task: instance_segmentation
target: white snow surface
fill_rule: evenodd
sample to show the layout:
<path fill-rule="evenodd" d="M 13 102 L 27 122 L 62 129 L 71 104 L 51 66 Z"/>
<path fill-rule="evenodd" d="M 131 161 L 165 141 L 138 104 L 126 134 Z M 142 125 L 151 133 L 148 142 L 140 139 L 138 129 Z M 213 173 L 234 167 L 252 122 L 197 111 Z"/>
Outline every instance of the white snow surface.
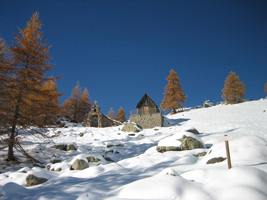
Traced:
<path fill-rule="evenodd" d="M 51 135 L 59 134 L 51 139 L 45 139 L 21 132 L 22 146 L 34 157 L 41 161 L 45 167 L 48 163 L 53 170 L 61 168 L 61 171 L 50 171 L 27 162 L 20 156 L 21 163 L 17 164 L 7 163 L 3 161 L 7 153 L 7 149 L 1 150 L 0 177 L 0 199 L 7 200 L 17 199 L 24 200 L 96 200 L 107 199 L 114 200 L 145 199 L 196 200 L 267 200 L 267 195 L 267 100 L 263 99 L 234 105 L 219 105 L 207 108 L 194 109 L 173 115 L 165 116 L 165 126 L 151 129 L 145 129 L 133 136 L 128 133 L 121 131 L 122 126 L 105 128 L 95 128 L 69 125 L 69 128 L 56 128 L 48 130 L 46 134 Z M 175 151 L 162 153 L 156 152 L 157 144 L 169 146 L 179 144 L 178 138 L 184 134 L 195 137 L 202 141 L 206 148 L 183 151 Z M 226 158 L 225 142 L 220 139 L 225 135 L 233 136 L 229 143 L 232 168 L 228 169 L 227 160 L 213 164 L 207 164 L 208 160 L 217 157 Z M 88 162 L 87 157 L 92 156 L 101 160 L 95 163 L 89 162 L 89 168 L 82 170 L 70 170 L 72 163 L 77 159 L 82 159 Z M 26 187 L 26 178 L 30 173 L 49 180 L 38 186 Z M 77 147 L 77 151 L 62 151 L 52 148 L 54 144 L 73 144 Z M 185 131 L 188 127 L 197 129 L 201 134 L 194 135 Z M 203 157 L 196 157 L 195 155 L 204 152 L 208 153 Z M 54 164 L 50 163 L 52 159 L 60 159 L 59 163 Z M 105 160 L 107 156 L 115 162 Z M 78 135 L 83 132 L 83 137 Z"/>

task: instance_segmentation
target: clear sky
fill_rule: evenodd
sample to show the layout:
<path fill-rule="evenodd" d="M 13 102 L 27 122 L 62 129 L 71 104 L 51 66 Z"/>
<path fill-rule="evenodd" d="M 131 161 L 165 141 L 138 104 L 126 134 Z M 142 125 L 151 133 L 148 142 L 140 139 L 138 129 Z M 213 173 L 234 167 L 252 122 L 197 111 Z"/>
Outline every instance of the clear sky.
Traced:
<path fill-rule="evenodd" d="M 264 86 L 267 81 L 267 0 L 261 0 L 105 0 L 1 0 L 0 25 L 0 37 L 4 38 L 9 46 L 14 38 L 13 33 L 18 33 L 18 27 L 25 28 L 27 22 L 35 11 L 39 11 L 41 20 L 44 24 L 43 35 L 49 45 L 53 45 L 50 50 L 52 58 L 51 63 L 55 64 L 53 71 L 53 76 L 63 75 L 62 79 L 57 82 L 60 92 L 64 93 L 61 102 L 67 99 L 78 80 L 83 89 L 87 86 L 92 102 L 97 100 L 102 112 L 106 114 L 112 106 L 117 114 L 119 106 L 123 107 L 129 118 L 130 109 L 133 109 L 146 92 L 160 107 L 163 96 L 164 88 L 167 83 L 166 78 L 172 68 L 177 72 L 187 98 L 185 107 L 200 105 L 208 99 L 215 103 L 221 101 L 221 91 L 224 86 L 224 82 L 230 71 L 234 71 L 246 85 L 247 99 L 258 99 L 266 96 L 264 92 Z"/>

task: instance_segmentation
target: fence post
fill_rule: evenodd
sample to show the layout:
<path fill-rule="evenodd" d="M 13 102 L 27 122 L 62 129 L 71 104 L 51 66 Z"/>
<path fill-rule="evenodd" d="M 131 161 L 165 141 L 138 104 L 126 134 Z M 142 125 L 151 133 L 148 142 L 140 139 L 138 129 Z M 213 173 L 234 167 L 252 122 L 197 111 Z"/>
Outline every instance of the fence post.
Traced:
<path fill-rule="evenodd" d="M 223 135 L 225 136 L 220 139 L 224 141 L 225 141 L 226 154 L 227 156 L 228 169 L 231 169 L 232 165 L 231 164 L 230 151 L 229 146 L 229 142 L 227 141 L 232 140 L 232 136 Z"/>

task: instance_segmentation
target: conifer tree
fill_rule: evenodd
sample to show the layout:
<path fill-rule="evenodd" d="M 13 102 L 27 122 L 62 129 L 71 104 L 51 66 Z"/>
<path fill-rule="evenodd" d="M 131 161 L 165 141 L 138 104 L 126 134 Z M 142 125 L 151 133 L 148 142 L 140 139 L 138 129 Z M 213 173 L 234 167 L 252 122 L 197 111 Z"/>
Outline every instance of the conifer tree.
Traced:
<path fill-rule="evenodd" d="M 7 126 L 7 113 L 9 109 L 10 105 L 9 100 L 8 100 L 10 95 L 9 94 L 8 87 L 10 76 L 9 78 L 11 71 L 11 64 L 10 55 L 8 52 L 8 48 L 3 39 L 4 38 L 0 38 L 0 134 L 5 134 L 6 132 L 7 131 L 3 128 Z"/>
<path fill-rule="evenodd" d="M 267 82 L 265 85 L 264 93 L 267 95 Z"/>
<path fill-rule="evenodd" d="M 91 109 L 92 103 L 91 105 L 91 100 L 89 96 L 89 94 L 87 88 L 85 88 L 81 97 L 78 103 L 77 120 L 78 122 L 82 122 L 83 121 L 86 114 L 88 114 L 88 113 Z"/>
<path fill-rule="evenodd" d="M 184 94 L 182 85 L 180 83 L 179 77 L 178 77 L 176 72 L 172 69 L 170 72 L 170 75 L 166 78 L 168 81 L 168 83 L 165 87 L 165 93 L 162 93 L 165 95 L 161 104 L 161 106 L 162 110 L 166 110 L 168 111 L 173 110 L 173 113 L 176 113 L 176 109 L 179 108 L 180 108 L 185 104 L 185 100 L 187 96 Z"/>
<path fill-rule="evenodd" d="M 40 115 L 41 111 L 48 108 L 43 105 L 42 97 L 47 95 L 47 92 L 42 91 L 42 87 L 45 81 L 52 79 L 50 78 L 45 78 L 46 73 L 52 70 L 52 67 L 49 62 L 50 57 L 49 52 L 49 47 L 46 42 L 42 37 L 41 29 L 43 24 L 39 18 L 38 12 L 35 12 L 28 23 L 25 29 L 19 29 L 20 35 L 15 33 L 15 41 L 13 41 L 12 45 L 9 49 L 12 54 L 12 61 L 11 70 L 12 76 L 9 76 L 9 85 L 8 89 L 11 96 L 9 100 L 11 107 L 9 114 L 11 118 L 9 122 L 11 129 L 9 136 L 8 160 L 15 160 L 14 152 L 13 151 L 14 145 L 18 146 L 19 144 L 16 138 L 16 133 L 19 128 L 26 128 L 30 126 L 36 125 L 43 128 L 46 125 L 41 121 L 37 120 Z"/>
<path fill-rule="evenodd" d="M 69 99 L 67 99 L 69 106 L 69 111 L 68 111 L 70 114 L 71 119 L 72 119 L 77 122 L 78 105 L 79 102 L 82 95 L 81 90 L 81 88 L 79 83 L 78 81 L 75 87 L 72 91 L 72 94 Z"/>
<path fill-rule="evenodd" d="M 110 108 L 110 109 L 107 116 L 111 119 L 116 119 L 115 113 L 113 109 L 114 108 Z"/>
<path fill-rule="evenodd" d="M 222 99 L 224 99 L 226 103 L 233 104 L 242 102 L 244 99 L 246 94 L 245 93 L 245 84 L 239 80 L 239 76 L 237 76 L 235 72 L 230 72 L 225 81 L 225 84 L 223 89 L 222 90 Z"/>
<path fill-rule="evenodd" d="M 59 95 L 60 96 L 62 96 L 62 94 L 58 92 L 58 88 L 55 80 L 51 77 L 51 79 L 46 81 L 44 85 L 42 86 L 41 91 L 47 95 L 38 97 L 41 98 L 39 99 L 43 102 L 42 104 L 44 107 L 44 109 L 41 109 L 40 118 L 39 120 L 48 125 L 51 125 L 56 123 L 58 115 L 59 115 L 60 111 Z"/>
<path fill-rule="evenodd" d="M 127 120 L 126 117 L 126 115 L 122 107 L 120 107 L 118 112 L 116 116 L 116 120 L 117 120 L 123 123 L 124 122 Z"/>

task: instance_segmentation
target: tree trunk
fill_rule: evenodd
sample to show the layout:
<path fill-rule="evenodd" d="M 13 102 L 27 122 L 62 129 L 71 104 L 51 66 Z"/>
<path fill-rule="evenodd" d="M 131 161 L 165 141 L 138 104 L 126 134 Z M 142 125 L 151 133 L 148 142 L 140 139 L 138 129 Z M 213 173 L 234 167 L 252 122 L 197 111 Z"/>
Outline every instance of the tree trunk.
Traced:
<path fill-rule="evenodd" d="M 14 161 L 15 159 L 13 148 L 14 148 L 15 139 L 15 135 L 17 123 L 18 118 L 19 114 L 19 104 L 21 101 L 21 96 L 19 96 L 18 101 L 18 105 L 16 107 L 15 111 L 13 124 L 11 130 L 10 136 L 9 137 L 8 152 L 8 156 L 7 160 L 10 161 Z"/>

